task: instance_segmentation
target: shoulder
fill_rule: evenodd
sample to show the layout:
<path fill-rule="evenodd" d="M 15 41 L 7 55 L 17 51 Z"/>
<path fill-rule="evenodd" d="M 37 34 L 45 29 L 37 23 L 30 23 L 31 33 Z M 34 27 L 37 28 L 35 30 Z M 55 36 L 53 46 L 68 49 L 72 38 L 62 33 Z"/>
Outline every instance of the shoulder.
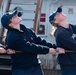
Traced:
<path fill-rule="evenodd" d="M 76 30 L 76 25 L 69 24 L 71 25 L 69 26 Z"/>
<path fill-rule="evenodd" d="M 20 23 L 20 27 L 24 30 L 27 30 L 33 32 L 33 30 L 26 27 L 25 25 L 21 24 Z"/>
<path fill-rule="evenodd" d="M 66 32 L 66 29 L 62 27 L 58 27 L 56 33 L 58 34 L 56 35 L 61 35 L 61 34 Z"/>
<path fill-rule="evenodd" d="M 35 33 L 32 29 L 27 28 L 27 31 L 32 34 L 36 34 Z"/>
<path fill-rule="evenodd" d="M 68 34 L 68 30 L 67 29 L 63 27 L 59 27 L 56 32 L 56 37 L 59 38 L 67 35 Z"/>
<path fill-rule="evenodd" d="M 26 27 L 26 26 L 22 24 L 20 25 L 22 29 L 23 30 L 29 32 L 27 33 L 35 34 L 35 32 L 31 29 Z"/>
<path fill-rule="evenodd" d="M 72 24 L 68 24 L 71 26 L 76 27 L 76 25 Z"/>
<path fill-rule="evenodd" d="M 20 23 L 20 27 L 22 27 L 26 28 L 25 25 L 21 24 Z"/>
<path fill-rule="evenodd" d="M 20 36 L 19 32 L 14 30 L 10 31 L 9 30 L 7 38 L 10 39 L 18 39 Z"/>

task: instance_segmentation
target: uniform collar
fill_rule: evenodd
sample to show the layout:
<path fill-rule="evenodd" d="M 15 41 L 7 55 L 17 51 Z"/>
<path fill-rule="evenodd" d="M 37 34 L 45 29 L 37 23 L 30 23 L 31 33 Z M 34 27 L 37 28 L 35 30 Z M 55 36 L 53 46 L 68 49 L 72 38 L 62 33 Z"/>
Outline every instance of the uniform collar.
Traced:
<path fill-rule="evenodd" d="M 12 28 L 9 29 L 9 31 L 13 30 L 23 33 L 24 31 L 23 32 L 24 28 L 26 31 L 26 27 L 24 25 L 20 24 L 20 30 Z"/>

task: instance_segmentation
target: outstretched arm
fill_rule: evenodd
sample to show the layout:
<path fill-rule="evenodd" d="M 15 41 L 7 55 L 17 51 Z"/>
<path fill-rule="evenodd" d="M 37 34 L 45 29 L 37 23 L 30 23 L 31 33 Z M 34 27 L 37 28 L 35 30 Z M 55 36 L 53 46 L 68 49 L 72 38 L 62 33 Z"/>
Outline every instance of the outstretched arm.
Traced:
<path fill-rule="evenodd" d="M 36 43 L 41 45 L 50 47 L 51 48 L 56 48 L 57 46 L 56 45 L 46 41 L 45 39 L 40 39 L 42 38 L 38 36 L 34 33 L 36 32 L 33 32 L 31 29 L 30 31 L 33 35 L 35 37 Z"/>

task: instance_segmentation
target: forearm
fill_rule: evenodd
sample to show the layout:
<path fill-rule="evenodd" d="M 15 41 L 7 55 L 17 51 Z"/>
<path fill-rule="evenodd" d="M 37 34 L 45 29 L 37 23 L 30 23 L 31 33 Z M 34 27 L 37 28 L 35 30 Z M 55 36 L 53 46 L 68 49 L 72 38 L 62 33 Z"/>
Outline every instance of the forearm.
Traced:
<path fill-rule="evenodd" d="M 4 48 L 4 45 L 0 44 L 0 47 Z"/>
<path fill-rule="evenodd" d="M 38 37 L 32 30 L 31 32 L 35 38 L 36 44 L 37 44 L 49 47 L 50 48 L 56 48 L 56 45 L 46 41 L 45 39 L 41 39 L 41 37 Z"/>

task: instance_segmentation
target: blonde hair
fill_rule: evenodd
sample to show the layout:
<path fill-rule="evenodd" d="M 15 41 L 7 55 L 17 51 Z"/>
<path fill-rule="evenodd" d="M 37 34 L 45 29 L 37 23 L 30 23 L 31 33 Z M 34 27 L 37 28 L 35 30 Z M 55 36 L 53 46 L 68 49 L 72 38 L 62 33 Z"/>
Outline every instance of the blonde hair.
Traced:
<path fill-rule="evenodd" d="M 52 29 L 52 33 L 51 31 L 52 36 L 55 36 L 56 34 L 57 27 L 53 26 Z"/>

